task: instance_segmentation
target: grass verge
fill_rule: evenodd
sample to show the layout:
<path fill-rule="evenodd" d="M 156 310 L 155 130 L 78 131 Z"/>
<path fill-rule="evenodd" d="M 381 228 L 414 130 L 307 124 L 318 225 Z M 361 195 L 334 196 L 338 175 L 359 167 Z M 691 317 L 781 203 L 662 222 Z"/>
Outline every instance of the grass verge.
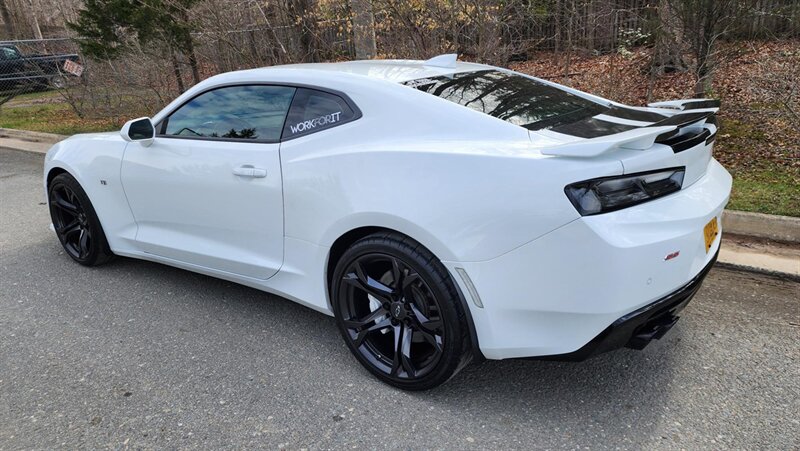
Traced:
<path fill-rule="evenodd" d="M 0 128 L 8 128 L 69 135 L 79 133 L 109 131 L 121 128 L 114 119 L 104 118 L 79 118 L 68 104 L 62 103 L 41 103 L 41 104 L 22 106 L 11 106 L 5 105 L 0 108 Z"/>
<path fill-rule="evenodd" d="M 728 209 L 800 217 L 800 169 L 776 166 L 774 168 L 745 171 L 736 171 L 732 173 L 734 180 L 731 198 Z"/>

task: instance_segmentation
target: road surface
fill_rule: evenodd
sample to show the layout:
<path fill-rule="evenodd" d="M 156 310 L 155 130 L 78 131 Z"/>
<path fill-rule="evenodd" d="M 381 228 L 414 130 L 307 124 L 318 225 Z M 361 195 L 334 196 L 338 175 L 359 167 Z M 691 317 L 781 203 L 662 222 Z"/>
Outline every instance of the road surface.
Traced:
<path fill-rule="evenodd" d="M 381 384 L 360 367 L 342 343 L 332 319 L 281 298 L 227 282 L 156 264 L 121 258 L 103 267 L 84 268 L 66 257 L 51 230 L 41 187 L 42 156 L 0 149 L 0 449 L 107 448 L 123 449 L 156 448 L 496 448 L 800 449 L 800 284 L 716 268 L 671 333 L 642 351 L 622 350 L 581 363 L 529 361 L 488 361 L 469 366 L 445 386 L 427 393 L 406 393 Z"/>

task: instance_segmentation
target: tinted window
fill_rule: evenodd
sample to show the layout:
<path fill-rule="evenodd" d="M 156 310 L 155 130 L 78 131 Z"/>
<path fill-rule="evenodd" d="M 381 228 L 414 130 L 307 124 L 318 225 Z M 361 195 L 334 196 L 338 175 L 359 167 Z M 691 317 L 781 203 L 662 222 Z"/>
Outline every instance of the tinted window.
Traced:
<path fill-rule="evenodd" d="M 283 139 L 293 138 L 333 127 L 357 118 L 356 113 L 342 97 L 331 93 L 310 89 L 298 88 L 283 132 Z"/>
<path fill-rule="evenodd" d="M 233 86 L 216 89 L 199 95 L 182 106 L 168 117 L 165 125 L 161 129 L 163 135 L 171 136 L 217 138 L 269 141 L 278 141 L 295 89 L 290 87 L 253 85 L 255 86 Z"/>
<path fill-rule="evenodd" d="M 573 122 L 602 113 L 608 108 L 562 90 L 523 76 L 504 72 L 488 70 L 453 74 L 409 81 L 404 84 L 472 109 L 532 130 L 542 129 Z"/>

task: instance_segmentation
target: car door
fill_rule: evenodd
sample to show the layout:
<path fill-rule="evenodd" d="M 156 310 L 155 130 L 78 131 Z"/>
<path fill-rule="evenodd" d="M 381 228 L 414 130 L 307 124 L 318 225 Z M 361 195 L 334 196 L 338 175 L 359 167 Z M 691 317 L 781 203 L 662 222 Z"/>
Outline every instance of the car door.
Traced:
<path fill-rule="evenodd" d="M 126 148 L 121 169 L 122 183 L 137 226 L 136 241 L 143 251 L 162 257 L 206 268 L 247 277 L 265 279 L 276 273 L 283 262 L 283 199 L 279 151 L 281 131 L 295 91 L 293 87 L 262 85 L 239 85 L 218 88 L 201 93 L 179 107 L 156 126 L 157 136 L 149 147 L 131 144 Z"/>

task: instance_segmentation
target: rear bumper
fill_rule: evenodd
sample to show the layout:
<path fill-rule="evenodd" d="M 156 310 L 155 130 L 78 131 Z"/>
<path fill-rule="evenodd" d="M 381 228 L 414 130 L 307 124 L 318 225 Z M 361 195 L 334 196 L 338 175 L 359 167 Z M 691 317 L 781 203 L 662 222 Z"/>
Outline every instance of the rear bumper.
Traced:
<path fill-rule="evenodd" d="M 720 236 L 716 237 L 707 251 L 702 230 L 709 221 L 720 218 L 730 194 L 731 176 L 715 160 L 711 160 L 704 175 L 691 185 L 672 195 L 616 212 L 580 218 L 494 259 L 477 262 L 444 262 L 467 298 L 481 352 L 488 359 L 554 356 L 575 353 L 587 346 L 620 319 L 658 302 L 693 281 L 711 265 L 719 248 Z M 483 306 L 479 307 L 473 298 L 472 290 L 477 293 Z M 471 288 L 460 275 L 463 271 L 471 282 Z"/>
<path fill-rule="evenodd" d="M 565 354 L 540 357 L 540 359 L 566 361 L 580 361 L 602 353 L 625 347 L 640 350 L 645 348 L 652 340 L 661 338 L 679 320 L 679 314 L 694 296 L 716 261 L 719 251 L 701 272 L 685 285 L 664 297 L 654 302 L 623 316 L 618 319 L 588 343 L 576 351 Z"/>

